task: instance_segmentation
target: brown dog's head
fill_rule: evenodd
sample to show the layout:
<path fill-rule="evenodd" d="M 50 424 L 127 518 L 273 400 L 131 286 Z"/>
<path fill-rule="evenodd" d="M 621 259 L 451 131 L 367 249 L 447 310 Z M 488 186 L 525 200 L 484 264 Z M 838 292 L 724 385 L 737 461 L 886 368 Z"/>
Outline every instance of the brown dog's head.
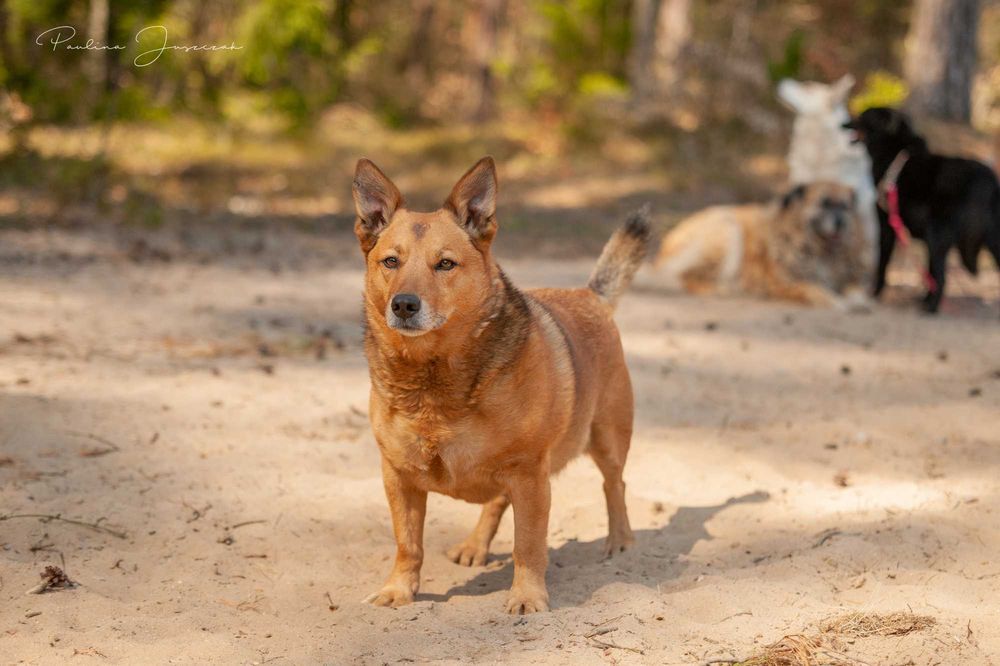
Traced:
<path fill-rule="evenodd" d="M 823 244 L 829 246 L 841 244 L 849 233 L 860 224 L 857 219 L 857 200 L 853 189 L 845 185 L 829 182 L 815 182 L 809 184 L 796 186 L 784 195 L 781 202 L 781 217 L 794 221 L 792 225 L 804 223 L 809 234 Z"/>
<path fill-rule="evenodd" d="M 357 214 L 355 231 L 366 258 L 366 308 L 370 322 L 407 337 L 421 336 L 447 327 L 454 322 L 474 323 L 480 319 L 482 307 L 491 290 L 496 271 L 490 253 L 490 246 L 497 229 L 495 214 L 497 182 L 493 158 L 485 157 L 462 176 L 441 208 L 429 213 L 411 211 L 405 208 L 399 190 L 380 169 L 367 159 L 358 161 L 353 184 L 353 193 Z"/>

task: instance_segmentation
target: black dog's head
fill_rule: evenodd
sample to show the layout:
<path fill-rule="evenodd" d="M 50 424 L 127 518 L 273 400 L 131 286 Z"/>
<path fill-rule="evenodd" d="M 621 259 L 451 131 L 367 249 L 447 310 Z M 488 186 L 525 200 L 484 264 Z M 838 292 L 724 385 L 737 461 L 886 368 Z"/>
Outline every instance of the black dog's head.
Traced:
<path fill-rule="evenodd" d="M 912 152 L 926 152 L 926 143 L 914 131 L 907 116 L 898 110 L 882 107 L 868 109 L 842 126 L 847 129 L 855 132 L 855 142 L 863 142 L 873 159 L 885 158 L 890 160 L 903 149 Z"/>

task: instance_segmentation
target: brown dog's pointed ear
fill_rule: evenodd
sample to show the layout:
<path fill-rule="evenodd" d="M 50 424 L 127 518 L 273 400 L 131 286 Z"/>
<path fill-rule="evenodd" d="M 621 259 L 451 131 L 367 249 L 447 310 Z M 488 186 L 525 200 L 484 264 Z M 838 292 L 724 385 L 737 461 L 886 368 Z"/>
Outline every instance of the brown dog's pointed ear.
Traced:
<path fill-rule="evenodd" d="M 394 212 L 400 208 L 403 202 L 402 197 L 398 189 L 384 173 L 370 160 L 363 158 L 358 161 L 353 182 L 353 197 L 358 218 L 355 223 L 355 232 L 360 242 L 363 251 L 367 254 L 375 244 L 379 233 L 387 226 Z"/>
<path fill-rule="evenodd" d="M 488 156 L 483 158 L 460 178 L 446 201 L 445 206 L 454 212 L 460 224 L 475 241 L 490 242 L 495 234 L 497 226 L 495 216 L 498 185 L 494 161 L 492 157 Z"/>
<path fill-rule="evenodd" d="M 784 210 L 790 207 L 792 204 L 805 197 L 806 191 L 806 184 L 798 184 L 789 190 L 782 196 L 781 203 L 781 209 Z"/>

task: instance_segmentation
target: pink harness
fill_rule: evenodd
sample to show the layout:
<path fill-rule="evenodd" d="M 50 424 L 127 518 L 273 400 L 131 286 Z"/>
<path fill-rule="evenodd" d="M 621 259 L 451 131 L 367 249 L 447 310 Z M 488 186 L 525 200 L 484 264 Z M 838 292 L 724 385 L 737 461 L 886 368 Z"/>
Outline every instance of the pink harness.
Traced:
<path fill-rule="evenodd" d="M 879 185 L 878 189 L 884 198 L 884 202 L 879 202 L 888 214 L 888 222 L 898 241 L 904 248 L 910 244 L 910 236 L 900 213 L 899 204 L 898 178 L 909 157 L 907 151 L 901 151 L 893 161 Z M 938 283 L 925 267 L 922 271 L 922 276 L 927 288 L 930 293 L 936 293 L 938 289 Z"/>

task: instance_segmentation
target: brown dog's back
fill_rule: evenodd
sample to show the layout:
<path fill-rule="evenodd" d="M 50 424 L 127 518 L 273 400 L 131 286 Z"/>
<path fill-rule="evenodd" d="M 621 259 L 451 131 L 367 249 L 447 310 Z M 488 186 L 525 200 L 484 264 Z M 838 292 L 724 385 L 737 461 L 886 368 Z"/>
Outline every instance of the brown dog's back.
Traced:
<path fill-rule="evenodd" d="M 633 404 L 631 385 L 618 330 L 612 315 L 618 298 L 629 286 L 645 255 L 650 235 L 648 209 L 644 208 L 630 216 L 606 244 L 588 282 L 588 287 L 581 289 L 537 289 L 528 291 L 528 296 L 539 303 L 559 328 L 574 374 L 574 419 L 564 439 L 551 450 L 551 471 L 557 472 L 591 440 L 590 431 L 599 412 L 611 409 L 618 413 L 606 417 L 618 421 L 627 420 L 631 429 Z"/>

